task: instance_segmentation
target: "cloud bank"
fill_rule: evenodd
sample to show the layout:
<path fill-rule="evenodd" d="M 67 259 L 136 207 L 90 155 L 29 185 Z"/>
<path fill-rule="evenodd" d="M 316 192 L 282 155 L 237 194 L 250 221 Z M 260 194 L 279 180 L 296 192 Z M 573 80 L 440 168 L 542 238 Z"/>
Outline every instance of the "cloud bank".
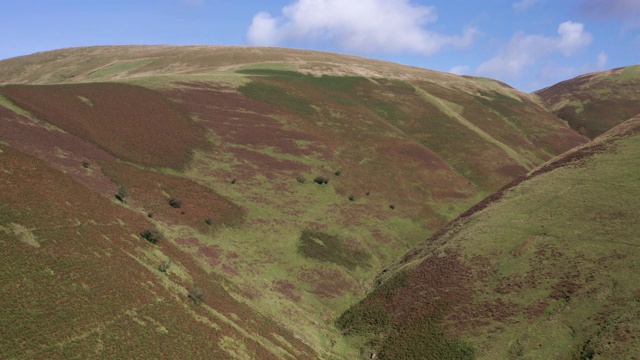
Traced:
<path fill-rule="evenodd" d="M 431 55 L 446 47 L 464 48 L 472 44 L 477 30 L 468 27 L 461 35 L 455 36 L 445 35 L 425 29 L 425 26 L 437 21 L 437 14 L 433 7 L 412 4 L 410 0 L 298 0 L 282 9 L 282 16 L 275 17 L 263 11 L 255 15 L 247 33 L 248 42 L 253 45 L 270 46 L 293 43 L 328 43 L 344 50 L 366 53 L 378 52 L 393 53 L 409 52 L 425 55 Z"/>
<path fill-rule="evenodd" d="M 542 60 L 558 53 L 567 57 L 572 55 L 577 51 L 589 45 L 592 40 L 591 34 L 585 31 L 583 24 L 571 21 L 567 21 L 559 25 L 557 32 L 559 36 L 528 35 L 521 33 L 516 33 L 498 55 L 480 65 L 477 71 L 479 74 L 510 79 L 519 79 L 526 69 L 537 64 Z"/>

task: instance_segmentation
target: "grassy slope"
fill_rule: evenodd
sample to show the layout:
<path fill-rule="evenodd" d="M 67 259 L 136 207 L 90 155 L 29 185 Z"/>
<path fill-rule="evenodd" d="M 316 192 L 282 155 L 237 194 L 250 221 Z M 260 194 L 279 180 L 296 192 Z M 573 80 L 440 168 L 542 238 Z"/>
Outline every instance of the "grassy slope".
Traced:
<path fill-rule="evenodd" d="M 360 303 L 341 316 L 338 323 L 348 333 L 365 340 L 366 345 L 383 358 L 427 358 L 466 357 L 473 350 L 477 359 L 516 358 L 538 359 L 561 358 L 630 358 L 638 356 L 637 339 L 640 322 L 635 275 L 638 270 L 639 251 L 637 213 L 640 203 L 636 187 L 640 169 L 634 165 L 640 153 L 640 118 L 636 117 L 590 143 L 558 158 L 512 184 L 469 211 L 403 257 L 380 276 L 382 284 Z"/>
<path fill-rule="evenodd" d="M 151 88 L 153 93 L 125 87 L 133 92 L 156 99 L 159 95 L 172 99 L 169 109 L 188 114 L 195 127 L 201 129 L 209 144 L 199 146 L 186 168 L 182 156 L 168 168 L 144 168 L 120 162 L 116 157 L 141 163 L 147 148 L 135 140 L 136 131 L 124 156 L 118 143 L 95 141 L 57 121 L 62 130 L 43 121 L 48 112 L 42 104 L 20 102 L 6 86 L 0 114 L 1 139 L 24 152 L 37 156 L 98 194 L 111 197 L 120 185 L 130 189 L 127 206 L 142 214 L 153 213 L 155 222 L 179 250 L 197 261 L 200 267 L 230 280 L 232 295 L 294 330 L 323 356 L 353 357 L 351 339 L 342 339 L 332 324 L 337 315 L 364 295 L 373 276 L 386 264 L 489 193 L 548 158 L 585 141 L 525 95 L 489 79 L 468 78 L 353 57 L 284 49 L 192 47 L 97 47 L 50 52 L 0 62 L 0 82 L 32 84 L 119 81 Z M 54 91 L 87 113 L 95 112 L 99 87 L 124 85 L 89 85 L 33 86 L 34 92 Z M 161 138 L 172 135 L 153 127 L 153 116 L 145 116 L 141 124 Z M 184 209 L 167 208 L 166 200 L 175 195 L 184 201 Z M 316 185 L 311 180 L 320 174 L 329 178 L 329 185 Z M 176 153 L 190 153 L 197 144 L 188 144 Z M 146 164 L 168 166 L 161 162 Z"/>
<path fill-rule="evenodd" d="M 605 132 L 624 121 L 640 113 L 639 97 L 637 89 L 640 84 L 640 65 L 621 68 L 584 75 L 574 78 L 535 92 L 547 107 L 556 115 L 569 123 L 572 128 L 592 138 Z"/>

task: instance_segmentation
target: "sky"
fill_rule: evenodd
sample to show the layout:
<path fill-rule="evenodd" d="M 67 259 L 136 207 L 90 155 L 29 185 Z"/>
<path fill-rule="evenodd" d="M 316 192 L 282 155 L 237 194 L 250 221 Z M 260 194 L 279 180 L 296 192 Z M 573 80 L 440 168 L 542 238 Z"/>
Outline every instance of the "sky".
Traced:
<path fill-rule="evenodd" d="M 0 0 L 0 59 L 62 48 L 97 45 L 161 44 L 178 45 L 239 45 L 287 47 L 350 54 L 452 73 L 495 78 L 526 92 L 543 88 L 581 74 L 640 63 L 640 0 L 269 0 Z"/>

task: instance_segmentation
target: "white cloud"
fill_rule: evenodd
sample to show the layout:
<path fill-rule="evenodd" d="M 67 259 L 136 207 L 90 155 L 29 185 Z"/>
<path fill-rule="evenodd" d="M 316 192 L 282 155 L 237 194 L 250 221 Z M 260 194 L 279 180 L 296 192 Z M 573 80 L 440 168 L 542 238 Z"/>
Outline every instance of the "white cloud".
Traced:
<path fill-rule="evenodd" d="M 431 55 L 448 46 L 462 48 L 471 45 L 477 32 L 474 28 L 467 28 L 460 36 L 450 36 L 427 30 L 425 26 L 437 21 L 437 14 L 433 7 L 412 4 L 410 0 L 298 0 L 282 9 L 282 16 L 276 17 L 262 11 L 255 15 L 247 33 L 248 43 L 256 45 L 276 45 L 286 43 L 307 43 L 312 42 L 329 43 L 347 51 L 372 52 L 378 51 L 390 53 L 410 52 L 426 55 Z"/>
<path fill-rule="evenodd" d="M 597 56 L 597 66 L 596 64 L 597 69 L 605 69 L 608 63 L 608 56 L 606 53 L 602 52 L 600 52 Z"/>
<path fill-rule="evenodd" d="M 522 0 L 517 2 L 512 5 L 515 10 L 519 12 L 523 12 L 537 4 L 540 3 L 544 2 L 546 0 Z"/>
<path fill-rule="evenodd" d="M 592 40 L 591 34 L 585 31 L 583 24 L 569 21 L 559 24 L 558 31 L 558 36 L 551 37 L 540 35 L 527 35 L 523 33 L 516 33 L 497 56 L 481 64 L 478 68 L 478 73 L 500 78 L 515 79 L 519 78 L 525 69 L 537 64 L 542 60 L 556 53 L 559 53 L 567 57 L 573 55 L 576 51 L 589 45 Z"/>
<path fill-rule="evenodd" d="M 467 65 L 463 65 L 459 66 L 454 66 L 447 72 L 459 75 L 469 74 L 471 71 L 471 67 Z"/>

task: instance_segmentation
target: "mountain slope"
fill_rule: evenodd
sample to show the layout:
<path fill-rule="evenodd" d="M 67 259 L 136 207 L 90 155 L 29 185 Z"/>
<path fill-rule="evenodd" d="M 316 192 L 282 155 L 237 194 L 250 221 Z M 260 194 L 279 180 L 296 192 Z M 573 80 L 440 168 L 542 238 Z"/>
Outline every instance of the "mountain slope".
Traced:
<path fill-rule="evenodd" d="M 636 65 L 583 75 L 535 92 L 546 106 L 556 115 L 569 123 L 572 128 L 589 137 L 593 138 L 605 132 L 624 121 L 640 113 L 640 94 L 637 89 L 640 84 L 640 65 Z"/>
<path fill-rule="evenodd" d="M 513 182 L 465 213 L 408 253 L 381 274 L 378 279 L 379 286 L 362 301 L 341 316 L 337 322 L 346 333 L 364 339 L 367 347 L 381 358 L 479 358 L 483 359 L 508 358 L 546 359 L 553 358 L 632 358 L 638 356 L 637 339 L 640 322 L 636 281 L 640 254 L 637 234 L 640 230 L 636 215 L 640 202 L 636 186 L 640 171 L 635 162 L 640 154 L 640 116 L 626 122 L 588 144 L 572 150 Z"/>
<path fill-rule="evenodd" d="M 179 261 L 184 279 L 197 277 L 213 288 L 200 285 L 207 300 L 222 287 L 228 296 L 249 308 L 243 311 L 258 324 L 265 318 L 283 327 L 279 346 L 261 331 L 261 347 L 248 340 L 249 346 L 277 357 L 353 358 L 359 350 L 334 327 L 334 319 L 368 291 L 370 281 L 385 265 L 487 195 L 554 156 L 587 141 L 527 95 L 491 79 L 464 77 L 343 55 L 272 48 L 199 47 L 98 47 L 60 50 L 0 61 L 0 139 L 8 149 L 40 160 L 41 167 L 106 203 L 127 215 L 117 216 L 137 242 L 149 223 L 164 234 L 164 245 L 148 248 L 155 255 L 148 271 L 155 276 L 162 276 L 157 268 L 162 260 Z M 15 237 L 12 213 L 24 211 L 15 198 L 0 221 L 7 235 Z M 247 333 L 220 339 L 217 349 L 232 357 L 241 358 L 246 354 L 229 352 Z M 180 304 L 171 321 L 185 320 L 185 329 L 198 318 Z M 226 313 L 226 302 L 206 301 L 197 311 Z M 51 290 L 51 297 L 74 298 L 63 287 Z M 85 228 L 77 229 L 77 241 L 105 235 L 99 231 L 87 238 Z M 135 272 L 141 263 L 131 258 L 120 266 Z M 231 314 L 225 318 L 241 329 L 243 324 Z M 29 199 L 29 182 L 19 192 Z M 144 334 L 138 333 L 131 338 L 144 343 Z M 182 298 L 189 282 L 180 282 Z M 61 203 L 46 203 L 51 212 Z M 128 311 L 122 302 L 113 311 Z M 78 209 L 93 205 L 79 201 Z M 39 236 L 50 236 L 44 228 Z"/>

